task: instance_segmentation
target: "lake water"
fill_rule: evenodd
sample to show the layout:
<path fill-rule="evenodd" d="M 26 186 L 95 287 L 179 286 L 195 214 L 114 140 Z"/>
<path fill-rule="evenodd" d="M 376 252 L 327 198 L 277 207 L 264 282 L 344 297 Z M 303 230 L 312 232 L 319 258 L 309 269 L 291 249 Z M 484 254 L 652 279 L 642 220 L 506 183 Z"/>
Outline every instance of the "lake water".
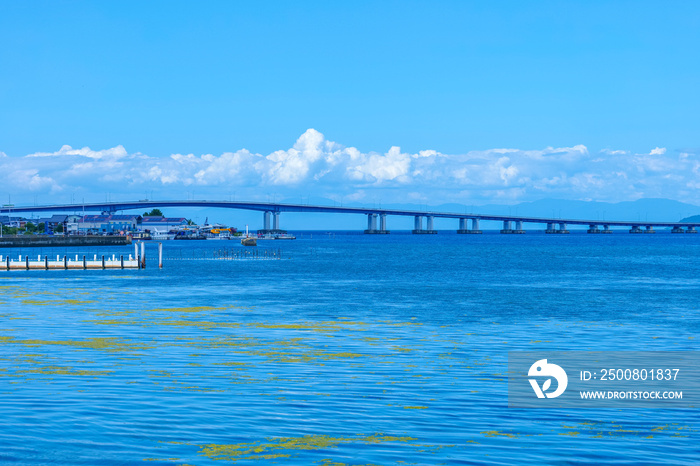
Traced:
<path fill-rule="evenodd" d="M 513 409 L 507 407 L 507 352 L 523 350 L 589 350 L 698 351 L 700 340 L 700 235 L 585 234 L 461 235 L 443 231 L 436 235 L 379 235 L 303 233 L 294 241 L 259 242 L 259 248 L 280 248 L 282 259 L 212 260 L 222 248 L 242 250 L 235 241 L 165 242 L 165 268 L 157 269 L 154 244 L 149 244 L 146 270 L 0 272 L 0 462 L 23 464 L 236 464 L 365 465 L 641 463 L 690 464 L 700 462 L 700 415 L 697 409 L 673 410 L 646 409 L 576 410 Z M 133 246 L 98 251 L 128 255 Z M 46 250 L 41 253 L 64 254 L 65 250 Z"/>

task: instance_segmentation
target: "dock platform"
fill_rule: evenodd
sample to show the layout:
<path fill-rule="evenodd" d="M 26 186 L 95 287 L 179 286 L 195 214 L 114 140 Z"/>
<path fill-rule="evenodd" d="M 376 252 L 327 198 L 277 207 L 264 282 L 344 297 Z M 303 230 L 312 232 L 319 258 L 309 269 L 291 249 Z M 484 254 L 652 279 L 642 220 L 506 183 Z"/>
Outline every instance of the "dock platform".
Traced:
<path fill-rule="evenodd" d="M 4 256 L 0 255 L 0 271 L 29 270 L 61 270 L 78 269 L 82 270 L 95 269 L 139 269 L 139 260 L 130 255 L 127 258 L 122 255 L 118 256 L 114 255 L 110 257 L 94 255 L 89 259 L 85 254 L 81 257 L 77 255 L 69 257 L 65 255 L 62 257 L 57 255 L 55 259 L 45 256 L 38 256 L 34 259 L 27 255 L 24 256 L 20 255 L 15 260 L 9 256 Z"/>

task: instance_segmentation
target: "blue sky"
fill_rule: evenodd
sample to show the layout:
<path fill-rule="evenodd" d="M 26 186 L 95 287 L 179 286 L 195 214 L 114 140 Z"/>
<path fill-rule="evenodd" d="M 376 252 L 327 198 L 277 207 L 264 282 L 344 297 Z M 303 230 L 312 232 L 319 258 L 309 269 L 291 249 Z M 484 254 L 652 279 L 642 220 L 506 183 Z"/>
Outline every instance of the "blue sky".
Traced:
<path fill-rule="evenodd" d="M 191 196 L 265 198 L 269 196 L 343 198 L 360 202 L 459 202 L 464 204 L 511 203 L 549 197 L 617 201 L 660 196 L 699 204 L 697 177 L 700 172 L 700 90 L 700 3 L 696 2 L 245 2 L 50 2 L 0 2 L 0 183 L 0 197 L 13 194 L 15 202 L 69 201 L 72 196 L 104 199 L 107 192 L 118 198 Z"/>

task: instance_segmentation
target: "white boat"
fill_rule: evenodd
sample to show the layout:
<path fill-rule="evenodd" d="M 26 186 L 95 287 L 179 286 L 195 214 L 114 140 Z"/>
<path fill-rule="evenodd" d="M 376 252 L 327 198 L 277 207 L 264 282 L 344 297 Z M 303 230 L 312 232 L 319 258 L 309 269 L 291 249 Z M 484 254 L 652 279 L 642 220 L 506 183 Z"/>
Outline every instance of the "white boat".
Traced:
<path fill-rule="evenodd" d="M 213 235 L 209 235 L 205 238 L 208 240 L 230 240 L 232 235 L 228 234 L 221 233 L 219 234 Z"/>
<path fill-rule="evenodd" d="M 286 233 L 280 234 L 272 234 L 268 233 L 266 234 L 259 235 L 258 234 L 257 239 L 262 240 L 291 240 L 296 239 L 296 237 L 292 235 Z"/>
<path fill-rule="evenodd" d="M 167 231 L 161 231 L 155 228 L 152 230 L 151 235 L 152 240 L 160 241 L 167 240 L 172 240 L 176 237 L 174 233 L 170 233 Z"/>
<path fill-rule="evenodd" d="M 209 240 L 228 240 L 232 239 L 232 237 L 230 229 L 212 229 L 206 237 Z"/>

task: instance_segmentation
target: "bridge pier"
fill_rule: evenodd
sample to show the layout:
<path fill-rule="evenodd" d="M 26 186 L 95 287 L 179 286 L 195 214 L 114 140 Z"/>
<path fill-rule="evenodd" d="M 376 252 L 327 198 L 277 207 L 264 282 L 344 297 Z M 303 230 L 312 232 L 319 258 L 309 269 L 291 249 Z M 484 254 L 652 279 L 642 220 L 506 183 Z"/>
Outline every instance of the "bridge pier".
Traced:
<path fill-rule="evenodd" d="M 472 228 L 469 230 L 467 226 L 469 218 L 459 218 L 459 228 L 457 231 L 458 234 L 480 234 L 483 232 L 479 228 L 479 219 L 475 218 L 471 219 L 472 221 Z"/>
<path fill-rule="evenodd" d="M 379 214 L 373 213 L 367 214 L 368 220 L 368 224 L 367 229 L 363 232 L 366 234 L 389 234 L 389 232 L 386 228 L 386 214 Z M 377 217 L 379 217 L 380 221 L 379 225 L 381 226 L 377 230 Z"/>
<path fill-rule="evenodd" d="M 434 217 L 430 216 L 427 217 L 427 229 L 423 229 L 423 216 L 415 216 L 414 223 L 414 228 L 412 231 L 413 234 L 435 234 L 438 232 L 433 229 L 433 221 Z"/>
<path fill-rule="evenodd" d="M 418 216 L 418 215 L 414 217 L 414 228 L 412 231 L 413 234 L 427 234 L 428 232 L 429 231 L 423 229 L 423 216 Z"/>
<path fill-rule="evenodd" d="M 517 220 L 513 221 L 515 225 L 515 229 L 511 229 L 511 220 L 507 220 L 503 222 L 503 229 L 499 233 L 506 234 L 524 234 L 525 232 L 522 226 L 523 222 L 521 220 Z"/>
<path fill-rule="evenodd" d="M 554 229 L 554 224 L 551 224 L 552 228 L 551 232 L 549 229 L 550 228 L 550 224 L 548 224 L 548 228 L 547 233 L 564 234 L 568 234 L 571 232 L 565 228 L 567 227 L 566 223 L 561 222 L 558 229 Z"/>
<path fill-rule="evenodd" d="M 469 219 L 464 218 L 460 218 L 458 219 L 459 225 L 457 232 L 457 233 L 462 234 L 464 234 L 466 232 L 467 228 L 467 220 Z"/>
<path fill-rule="evenodd" d="M 509 220 L 504 220 L 503 223 L 503 227 L 500 231 L 501 234 L 509 234 L 513 233 L 513 231 L 511 227 L 511 221 Z"/>
<path fill-rule="evenodd" d="M 412 231 L 413 234 L 421 234 L 423 233 L 422 224 L 422 216 L 415 216 L 414 219 L 414 228 Z"/>
<path fill-rule="evenodd" d="M 515 227 L 516 227 L 514 231 L 515 234 L 524 234 L 525 232 L 523 229 L 523 223 L 521 220 L 517 220 L 515 223 Z"/>
<path fill-rule="evenodd" d="M 631 229 L 630 228 L 629 233 L 637 234 L 642 233 L 641 227 L 637 225 L 633 225 Z"/>
<path fill-rule="evenodd" d="M 280 212 L 264 211 L 264 228 L 257 231 L 262 234 L 283 234 L 287 233 L 286 230 L 281 230 L 279 227 Z M 272 218 L 272 228 L 270 222 Z"/>
<path fill-rule="evenodd" d="M 427 226 L 426 233 L 429 234 L 437 234 L 437 230 L 434 229 L 434 217 L 432 216 L 428 216 L 427 219 Z"/>
<path fill-rule="evenodd" d="M 609 226 L 610 225 L 603 225 L 603 231 L 602 229 L 601 233 L 606 234 L 611 234 L 612 232 L 612 231 Z"/>
<path fill-rule="evenodd" d="M 685 229 L 684 231 L 683 228 L 678 226 L 674 226 L 671 231 L 671 233 L 685 233 Z"/>
<path fill-rule="evenodd" d="M 556 233 L 556 231 L 554 227 L 554 223 L 550 222 L 546 224 L 548 225 L 547 226 L 545 232 L 547 234 L 552 234 Z"/>
<path fill-rule="evenodd" d="M 597 234 L 601 233 L 601 230 L 599 229 L 597 224 L 592 224 L 590 225 L 589 226 L 589 230 L 588 228 L 587 233 L 592 234 Z"/>
<path fill-rule="evenodd" d="M 363 231 L 366 234 L 387 234 L 390 232 L 386 228 L 386 214 L 379 215 L 375 213 L 367 213 L 368 220 L 367 229 Z M 377 219 L 378 215 L 380 219 L 380 229 L 377 228 Z"/>
<path fill-rule="evenodd" d="M 375 232 L 377 229 L 377 214 L 371 213 L 372 214 L 368 214 L 368 231 Z"/>
<path fill-rule="evenodd" d="M 472 221 L 472 226 L 471 233 L 474 234 L 481 234 L 482 232 L 479 228 L 479 219 L 477 218 L 473 218 Z"/>
<path fill-rule="evenodd" d="M 655 232 L 652 226 L 651 225 L 647 225 L 644 231 L 645 234 L 654 234 Z"/>
<path fill-rule="evenodd" d="M 697 231 L 695 227 L 692 226 L 687 228 L 686 233 L 697 233 Z"/>

